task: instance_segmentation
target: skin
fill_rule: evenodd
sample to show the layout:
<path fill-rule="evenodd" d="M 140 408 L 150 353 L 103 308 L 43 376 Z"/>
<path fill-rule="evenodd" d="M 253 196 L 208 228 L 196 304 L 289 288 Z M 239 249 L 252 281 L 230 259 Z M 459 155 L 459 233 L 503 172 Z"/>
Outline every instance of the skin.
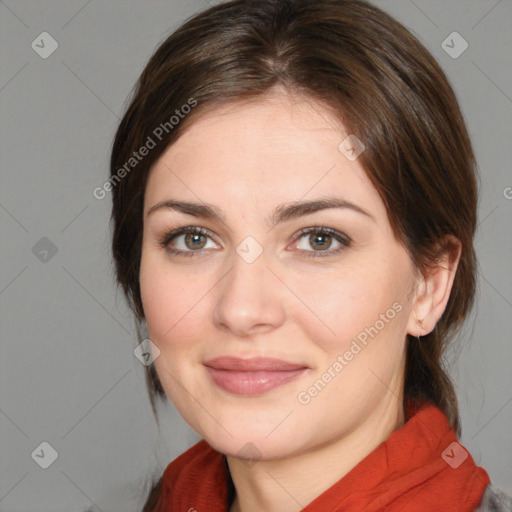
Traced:
<path fill-rule="evenodd" d="M 415 272 L 408 253 L 393 234 L 383 202 L 366 175 L 359 160 L 351 161 L 337 148 L 349 133 L 325 106 L 310 99 L 277 91 L 253 101 L 222 106 L 200 116 L 152 167 L 145 194 L 143 242 L 140 275 L 141 294 L 150 338 L 161 351 L 154 364 L 167 395 L 190 426 L 219 452 L 226 454 L 237 494 L 230 511 L 298 511 L 340 479 L 404 423 L 403 386 L 406 335 L 424 335 L 432 330 L 445 309 L 461 250 L 447 255 L 427 277 Z M 202 362 L 222 355 L 274 357 L 306 365 L 309 369 L 295 381 L 258 396 L 241 396 L 228 393 L 214 385 Z M 367 327 L 372 326 L 397 302 L 402 308 L 367 343 L 306 405 L 298 401 L 298 393 L 308 390 Z M 267 220 L 278 205 L 327 197 L 339 196 L 365 209 L 374 219 L 347 208 L 324 209 L 271 226 Z M 165 207 L 148 214 L 150 207 L 169 199 L 213 204 L 225 215 L 225 222 L 193 216 Z M 212 235 L 199 238 L 200 249 L 184 234 L 169 242 L 172 247 L 196 253 L 191 257 L 170 254 L 158 242 L 168 231 L 185 226 L 204 227 Z M 298 233 L 303 227 L 330 227 L 352 239 L 348 248 L 328 236 L 324 243 Z M 247 236 L 253 237 L 264 251 L 253 263 L 247 263 L 235 250 Z M 248 464 L 238 452 L 248 443 L 257 448 L 255 464 Z M 306 257 L 312 253 L 341 248 L 325 257 Z"/>

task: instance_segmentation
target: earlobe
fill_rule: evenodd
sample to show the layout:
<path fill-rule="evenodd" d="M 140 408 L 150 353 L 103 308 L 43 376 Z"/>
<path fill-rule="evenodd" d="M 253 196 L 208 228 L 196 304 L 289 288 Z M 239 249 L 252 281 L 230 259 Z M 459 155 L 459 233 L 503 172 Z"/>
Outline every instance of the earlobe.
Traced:
<path fill-rule="evenodd" d="M 432 332 L 445 310 L 449 299 L 461 254 L 461 245 L 458 239 L 454 237 L 450 237 L 444 242 L 445 251 L 439 259 L 430 268 L 426 276 L 421 276 L 416 288 L 416 292 L 413 302 L 413 306 L 407 327 L 407 332 L 415 337 L 419 336 L 423 336 Z"/>

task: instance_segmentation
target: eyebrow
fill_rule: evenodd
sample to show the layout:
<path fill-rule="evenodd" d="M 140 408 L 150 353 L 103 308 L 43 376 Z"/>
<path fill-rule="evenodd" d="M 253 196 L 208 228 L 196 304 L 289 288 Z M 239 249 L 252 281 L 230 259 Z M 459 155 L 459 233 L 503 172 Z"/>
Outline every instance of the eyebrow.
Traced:
<path fill-rule="evenodd" d="M 272 226 L 285 221 L 296 218 L 326 209 L 337 208 L 349 209 L 363 215 L 376 222 L 376 218 L 369 212 L 363 208 L 352 202 L 338 197 L 330 196 L 325 198 L 309 201 L 300 201 L 279 205 L 268 219 L 268 223 Z M 222 223 L 226 223 L 225 217 L 221 210 L 215 206 L 207 203 L 199 203 L 173 200 L 169 199 L 158 203 L 149 208 L 146 215 L 148 216 L 155 211 L 169 209 L 177 211 L 193 216 L 207 219 L 216 220 Z"/>

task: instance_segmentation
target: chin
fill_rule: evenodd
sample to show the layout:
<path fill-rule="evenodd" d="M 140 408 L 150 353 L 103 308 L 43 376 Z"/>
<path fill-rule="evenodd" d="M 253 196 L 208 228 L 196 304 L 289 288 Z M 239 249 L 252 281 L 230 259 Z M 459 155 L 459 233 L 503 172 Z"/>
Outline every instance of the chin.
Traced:
<path fill-rule="evenodd" d="M 232 414 L 217 417 L 218 423 L 210 418 L 197 423 L 192 420 L 189 425 L 216 450 L 224 455 L 238 458 L 270 460 L 282 458 L 304 449 L 308 442 L 307 436 L 303 436 L 299 427 L 291 417 L 283 421 L 286 415 L 281 412 L 267 413 L 266 418 L 262 418 L 260 413 L 257 421 L 252 421 L 252 414 L 233 411 Z"/>
<path fill-rule="evenodd" d="M 227 456 L 242 459 L 249 461 L 282 459 L 300 451 L 301 447 L 294 444 L 292 439 L 286 440 L 277 435 L 274 439 L 267 438 L 259 433 L 248 432 L 246 435 L 227 439 L 224 437 L 220 439 L 216 436 L 203 436 L 206 441 L 217 451 Z"/>

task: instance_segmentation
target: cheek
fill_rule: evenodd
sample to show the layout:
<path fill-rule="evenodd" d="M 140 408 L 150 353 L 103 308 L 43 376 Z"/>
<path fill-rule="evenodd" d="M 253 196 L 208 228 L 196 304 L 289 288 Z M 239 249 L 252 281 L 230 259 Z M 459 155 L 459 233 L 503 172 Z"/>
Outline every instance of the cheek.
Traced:
<path fill-rule="evenodd" d="M 143 251 L 140 273 L 140 285 L 142 302 L 151 340 L 157 344 L 161 350 L 172 351 L 182 348 L 189 348 L 198 338 L 198 331 L 204 324 L 205 307 L 204 294 L 208 287 L 204 280 L 184 269 L 179 271 L 170 271 L 169 265 L 161 255 Z"/>
<path fill-rule="evenodd" d="M 204 292 L 201 280 L 193 278 L 182 272 L 170 272 L 168 263 L 159 261 L 159 256 L 142 254 L 140 280 L 141 296 L 150 340 L 160 349 L 160 356 L 154 362 L 155 368 L 167 396 L 179 409 L 182 415 L 186 418 L 188 409 L 193 410 L 193 406 L 187 393 L 183 393 L 183 382 L 191 386 L 190 378 L 194 373 L 196 364 L 201 358 L 199 341 L 205 337 L 201 332 L 204 327 L 204 307 L 201 301 Z M 196 389 L 195 395 L 199 394 Z"/>
<path fill-rule="evenodd" d="M 376 266 L 366 266 L 360 265 L 359 268 L 354 267 L 321 273 L 311 274 L 306 279 L 297 277 L 291 286 L 299 300 L 293 316 L 308 332 L 310 338 L 318 341 L 326 352 L 346 350 L 351 341 L 359 336 L 359 340 L 363 342 L 377 331 L 390 331 L 389 326 L 399 314 L 401 299 L 401 284 Z M 382 275 L 386 276 L 383 280 Z"/>

